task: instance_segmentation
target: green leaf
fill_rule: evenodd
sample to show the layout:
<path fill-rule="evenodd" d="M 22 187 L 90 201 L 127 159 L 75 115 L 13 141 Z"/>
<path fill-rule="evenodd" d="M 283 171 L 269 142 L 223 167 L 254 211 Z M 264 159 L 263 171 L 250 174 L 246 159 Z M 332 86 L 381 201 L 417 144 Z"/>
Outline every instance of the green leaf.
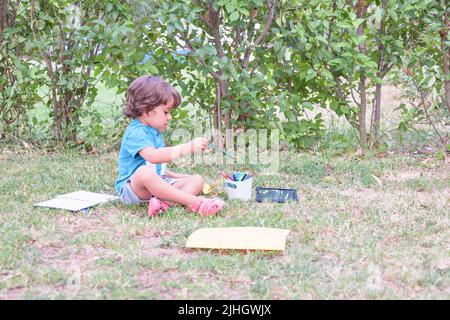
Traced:
<path fill-rule="evenodd" d="M 308 81 L 316 77 L 317 77 L 317 73 L 314 70 L 310 69 L 307 71 L 306 78 L 305 80 Z"/>
<path fill-rule="evenodd" d="M 232 22 L 233 22 L 239 19 L 239 12 L 235 11 L 232 13 L 231 12 L 230 19 Z"/>
<path fill-rule="evenodd" d="M 278 52 L 280 50 L 282 43 L 280 41 L 276 40 L 274 42 L 274 48 L 275 52 Z"/>
<path fill-rule="evenodd" d="M 396 12 L 394 11 L 396 10 L 389 10 L 388 14 L 393 20 L 393 21 L 397 22 L 398 21 L 398 17 Z"/>
<path fill-rule="evenodd" d="M 36 21 L 36 28 L 40 31 L 42 31 L 45 27 L 45 21 L 39 20 L 40 21 Z"/>
<path fill-rule="evenodd" d="M 159 74 L 159 70 L 158 69 L 155 65 L 151 64 L 146 64 L 146 69 L 147 67 L 148 72 L 154 75 L 155 75 Z"/>
<path fill-rule="evenodd" d="M 328 42 L 326 38 L 321 35 L 319 35 L 315 38 L 326 45 L 328 45 Z"/>
<path fill-rule="evenodd" d="M 228 14 L 230 14 L 236 11 L 235 5 L 234 2 L 230 1 L 226 1 L 225 8 Z M 223 5 L 222 3 L 221 5 Z"/>
<path fill-rule="evenodd" d="M 238 8 L 238 11 L 244 15 L 247 16 L 251 15 L 250 14 L 250 13 L 246 8 L 242 7 Z"/>
<path fill-rule="evenodd" d="M 302 105 L 305 109 L 312 110 L 314 109 L 312 108 L 314 108 L 312 103 L 308 101 L 306 101 L 302 103 Z"/>
<path fill-rule="evenodd" d="M 340 58 L 335 58 L 337 59 L 333 59 L 328 62 L 331 65 L 340 65 L 344 63 L 344 60 Z"/>

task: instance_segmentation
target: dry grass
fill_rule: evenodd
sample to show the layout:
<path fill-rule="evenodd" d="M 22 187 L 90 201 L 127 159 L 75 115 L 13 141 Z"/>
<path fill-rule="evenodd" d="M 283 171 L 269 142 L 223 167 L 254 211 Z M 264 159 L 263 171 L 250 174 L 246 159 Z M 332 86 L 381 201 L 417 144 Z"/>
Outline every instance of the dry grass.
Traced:
<path fill-rule="evenodd" d="M 450 168 L 449 161 L 427 160 L 395 155 L 380 159 L 372 158 L 361 159 L 352 155 L 330 158 L 320 155 L 286 153 L 282 155 L 283 163 L 278 174 L 265 175 L 261 171 L 255 178 L 254 186 L 280 186 L 297 188 L 301 203 L 288 204 L 228 202 L 228 208 L 219 216 L 205 219 L 179 208 L 170 209 L 166 215 L 150 220 L 145 215 L 145 208 L 137 206 L 128 207 L 115 203 L 94 208 L 88 214 L 36 208 L 32 204 L 63 193 L 81 189 L 112 194 L 116 157 L 115 153 L 93 156 L 65 153 L 50 155 L 43 153 L 29 153 L 24 156 L 3 153 L 0 162 L 0 299 L 44 298 L 85 299 L 338 299 L 450 299 L 450 234 L 449 222 Z M 220 226 L 261 226 L 291 229 L 285 253 L 200 250 L 185 249 L 184 245 L 188 235 L 198 228 Z M 214 166 L 194 167 L 179 162 L 178 170 L 203 174 L 210 182 L 217 178 L 210 173 L 220 168 Z M 221 188 L 218 196 L 227 197 Z"/>

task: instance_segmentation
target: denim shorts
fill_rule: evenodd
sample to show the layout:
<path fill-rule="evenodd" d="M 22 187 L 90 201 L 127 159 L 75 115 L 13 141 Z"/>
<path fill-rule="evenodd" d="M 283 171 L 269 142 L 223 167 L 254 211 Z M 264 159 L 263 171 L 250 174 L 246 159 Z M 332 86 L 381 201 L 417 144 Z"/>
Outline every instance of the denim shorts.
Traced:
<path fill-rule="evenodd" d="M 119 194 L 120 199 L 124 204 L 129 205 L 133 205 L 147 202 L 151 199 L 142 200 L 135 194 L 131 187 L 130 180 L 127 180 L 122 189 L 122 191 L 120 195 Z M 161 176 L 162 179 L 171 185 L 179 181 L 179 179 L 171 178 L 170 178 L 166 176 Z"/>

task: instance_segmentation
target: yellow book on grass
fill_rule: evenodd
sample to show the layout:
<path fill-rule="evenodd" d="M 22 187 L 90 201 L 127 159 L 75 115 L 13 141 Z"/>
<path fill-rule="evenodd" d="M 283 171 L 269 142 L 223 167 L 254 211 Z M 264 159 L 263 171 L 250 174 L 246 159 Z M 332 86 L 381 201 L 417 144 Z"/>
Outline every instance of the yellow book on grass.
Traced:
<path fill-rule="evenodd" d="M 232 227 L 228 228 L 205 228 L 197 230 L 188 237 L 186 247 L 191 248 L 229 249 L 269 250 L 280 250 L 284 252 L 285 248 L 286 237 L 290 231 L 286 229 L 282 229 L 258 227 Z"/>

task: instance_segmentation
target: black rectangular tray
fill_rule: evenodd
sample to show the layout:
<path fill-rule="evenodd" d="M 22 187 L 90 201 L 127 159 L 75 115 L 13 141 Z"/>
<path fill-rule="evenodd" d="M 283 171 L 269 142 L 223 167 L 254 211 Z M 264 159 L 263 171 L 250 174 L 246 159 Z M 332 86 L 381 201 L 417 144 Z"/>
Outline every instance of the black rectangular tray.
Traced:
<path fill-rule="evenodd" d="M 288 201 L 292 201 L 299 202 L 297 191 L 298 190 L 292 189 L 274 188 L 256 187 L 256 202 L 270 201 L 279 203 L 283 203 Z"/>

